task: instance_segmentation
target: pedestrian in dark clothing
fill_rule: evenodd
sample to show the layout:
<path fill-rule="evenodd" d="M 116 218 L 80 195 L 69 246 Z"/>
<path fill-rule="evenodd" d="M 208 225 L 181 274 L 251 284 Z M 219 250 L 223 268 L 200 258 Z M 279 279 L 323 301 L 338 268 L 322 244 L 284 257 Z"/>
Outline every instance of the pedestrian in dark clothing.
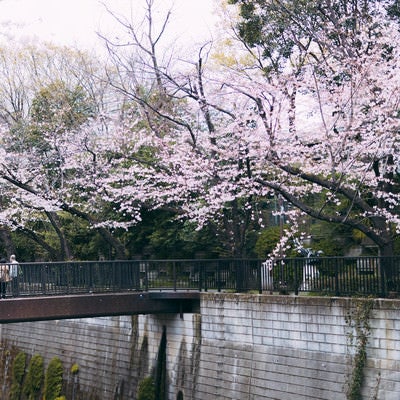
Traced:
<path fill-rule="evenodd" d="M 0 260 L 0 295 L 3 300 L 6 296 L 7 288 L 8 284 L 11 280 L 9 272 L 9 267 L 6 263 L 6 261 L 4 258 Z"/>

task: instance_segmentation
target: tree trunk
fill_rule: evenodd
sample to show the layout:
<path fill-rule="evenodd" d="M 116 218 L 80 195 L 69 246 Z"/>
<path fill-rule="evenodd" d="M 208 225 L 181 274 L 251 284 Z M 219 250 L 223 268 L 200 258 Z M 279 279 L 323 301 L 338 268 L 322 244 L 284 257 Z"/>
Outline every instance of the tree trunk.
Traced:
<path fill-rule="evenodd" d="M 59 260 L 62 261 L 69 260 L 73 259 L 73 255 L 70 249 L 70 247 L 68 242 L 63 232 L 61 227 L 61 223 L 57 214 L 58 213 L 52 212 L 46 212 L 46 214 L 57 235 L 59 239 L 60 247 L 60 253 Z"/>
<path fill-rule="evenodd" d="M 393 261 L 394 247 L 393 240 L 388 240 L 387 242 L 379 247 L 379 256 L 382 257 L 380 266 L 381 270 L 381 287 L 382 295 L 385 297 L 388 291 L 392 291 L 396 289 L 395 278 L 396 278 L 395 274 Z"/>
<path fill-rule="evenodd" d="M 5 255 L 7 255 L 7 260 L 10 255 L 15 253 L 15 247 L 13 243 L 11 238 L 9 229 L 7 228 L 1 228 L 0 231 L 0 241 L 3 242 L 4 247 L 5 251 Z"/>

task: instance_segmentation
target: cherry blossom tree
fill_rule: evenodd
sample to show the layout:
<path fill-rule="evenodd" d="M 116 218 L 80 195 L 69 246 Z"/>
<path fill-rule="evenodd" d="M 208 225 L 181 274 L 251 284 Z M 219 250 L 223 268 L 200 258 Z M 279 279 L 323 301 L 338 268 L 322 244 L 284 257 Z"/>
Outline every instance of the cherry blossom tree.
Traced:
<path fill-rule="evenodd" d="M 299 1 L 267 1 L 268 7 L 260 8 L 258 2 L 232 1 L 244 6 L 240 25 L 233 26 L 233 36 L 224 45 L 224 56 L 208 42 L 195 52 L 190 60 L 172 54 L 159 56 L 159 39 L 167 25 L 163 24 L 158 32 L 150 29 L 144 38 L 128 21 L 120 20 L 132 40 L 120 43 L 106 40 L 115 65 L 108 70 L 106 93 L 112 93 L 114 111 L 103 109 L 84 122 L 57 135 L 58 124 L 51 129 L 49 144 L 59 155 L 62 185 L 50 185 L 41 165 L 35 170 L 34 156 L 29 163 L 3 175 L 3 179 L 18 189 L 19 206 L 27 204 L 30 211 L 67 212 L 83 218 L 113 240 L 112 229 L 127 229 L 140 222 L 142 210 L 169 209 L 180 219 L 196 223 L 198 227 L 214 226 L 216 234 L 224 234 L 231 255 L 245 255 L 245 237 L 264 225 L 267 204 L 277 198 L 290 206 L 279 210 L 290 222 L 277 250 L 281 255 L 288 249 L 290 237 L 302 235 L 300 223 L 304 214 L 334 224 L 342 224 L 361 232 L 379 247 L 381 255 L 393 255 L 393 242 L 400 232 L 399 203 L 399 27 L 391 3 L 379 1 Z M 153 1 L 148 0 L 147 20 L 153 27 L 151 16 Z M 123 254 L 121 243 L 114 244 Z M 390 281 L 390 271 L 386 264 L 387 277 Z"/>
<path fill-rule="evenodd" d="M 377 244 L 383 255 L 393 255 L 393 240 L 399 233 L 398 205 L 399 177 L 398 140 L 399 131 L 398 60 L 398 21 L 390 16 L 391 2 L 340 1 L 334 4 L 330 2 L 272 2 L 266 12 L 257 12 L 257 2 L 252 3 L 255 9 L 249 10 L 247 3 L 241 1 L 245 23 L 252 24 L 257 21 L 262 29 L 253 37 L 246 37 L 247 32 L 254 32 L 243 24 L 239 27 L 241 37 L 253 48 L 258 48 L 262 56 L 258 58 L 269 79 L 277 79 L 286 99 L 279 103 L 287 114 L 286 122 L 279 118 L 279 128 L 268 135 L 271 139 L 269 162 L 280 171 L 291 186 L 271 180 L 264 172 L 256 179 L 261 185 L 273 188 L 291 204 L 315 218 L 347 225 L 362 232 Z M 306 201 L 308 193 L 317 193 L 326 200 L 318 208 Z"/>
<path fill-rule="evenodd" d="M 294 235 L 301 213 L 328 222 L 346 225 L 361 232 L 379 247 L 381 255 L 393 255 L 393 240 L 399 235 L 399 92 L 398 21 L 388 13 L 389 2 L 364 2 L 289 2 L 270 2 L 273 8 L 269 25 L 260 17 L 266 38 L 251 41 L 238 31 L 236 36 L 244 45 L 242 52 L 238 53 L 234 63 L 220 66 L 207 64 L 207 46 L 202 48 L 190 71 L 184 67 L 147 63 L 148 70 L 155 68 L 154 75 L 162 78 L 162 94 L 179 105 L 179 111 L 157 108 L 149 100 L 152 91 L 125 90 L 125 94 L 146 109 L 171 122 L 171 126 L 161 133 L 131 129 L 130 134 L 138 153 L 143 148 L 152 149 L 152 160 L 135 160 L 124 175 L 136 180 L 129 195 L 118 200 L 129 211 L 139 199 L 153 208 L 170 206 L 180 210 L 181 215 L 195 221 L 201 226 L 213 221 L 228 219 L 235 209 L 246 211 L 256 224 L 262 216 L 261 204 L 278 195 L 292 206 L 287 217 L 292 218 L 288 235 Z M 256 2 L 251 2 L 251 15 L 258 19 L 264 10 Z M 235 221 L 238 229 L 245 224 L 245 214 L 241 214 L 243 219 Z M 282 238 L 281 249 L 285 248 L 287 236 Z"/>
<path fill-rule="evenodd" d="M 214 151 L 209 146 L 217 146 L 212 108 L 231 119 L 233 114 L 222 105 L 218 106 L 219 98 L 211 107 L 203 92 L 203 60 L 189 61 L 179 60 L 180 55 L 170 52 L 171 46 L 166 50 L 160 45 L 162 36 L 167 28 L 168 12 L 163 23 L 158 27 L 154 24 L 153 13 L 154 1 L 146 1 L 147 7 L 144 26 L 148 28 L 141 33 L 142 26 L 137 27 L 127 20 L 116 17 L 128 34 L 128 39 L 118 42 L 105 39 L 120 79 L 111 81 L 112 85 L 127 97 L 133 106 L 135 118 L 125 122 L 128 127 L 128 141 L 132 144 L 129 167 L 124 174 L 126 178 L 123 185 L 132 191 L 117 192 L 114 188 L 119 187 L 112 179 L 106 191 L 117 196 L 117 203 L 130 212 L 137 211 L 142 207 L 146 209 L 170 209 L 183 219 L 194 221 L 200 228 L 206 226 L 223 240 L 226 254 L 240 256 L 245 255 L 245 244 L 251 226 L 258 225 L 259 221 L 252 219 L 252 207 L 244 206 L 248 201 L 238 196 L 230 197 L 230 206 L 218 207 L 221 213 L 218 218 L 214 213 L 209 214 L 207 200 L 199 207 L 198 200 L 204 190 L 209 186 L 208 179 L 214 180 L 212 173 L 202 178 L 195 173 L 203 173 L 203 157 L 207 160 Z M 189 177 L 191 167 L 185 163 L 194 161 L 198 170 L 193 170 L 193 176 Z M 197 217 L 188 212 L 187 207 L 195 207 L 199 213 Z M 180 185 L 187 179 L 194 188 L 185 188 Z M 200 58 L 210 50 L 204 47 L 199 50 Z M 193 204 L 186 202 L 186 196 L 193 200 Z M 219 87 L 221 82 L 214 82 L 213 87 Z M 194 151 L 201 159 L 192 158 Z M 181 168 L 189 175 L 182 177 Z M 188 76 L 188 66 L 191 71 Z"/>
<path fill-rule="evenodd" d="M 85 176 L 80 187 L 73 187 L 70 181 L 79 171 L 68 164 L 72 154 L 78 149 L 77 154 L 87 147 L 87 128 L 95 117 L 101 120 L 101 115 L 114 106 L 107 102 L 114 97 L 110 95 L 105 102 L 105 79 L 100 79 L 100 71 L 81 53 L 53 47 L 45 47 L 35 49 L 29 48 L 3 53 L 4 59 L 12 60 L 17 57 L 19 61 L 17 72 L 13 75 L 4 68 L 3 72 L 8 74 L 8 80 L 3 81 L 4 89 L 9 91 L 9 100 L 3 102 L 1 183 L 2 197 L 2 207 L 0 216 L 3 227 L 23 233 L 32 239 L 47 251 L 52 259 L 71 259 L 73 254 L 64 232 L 62 213 L 66 213 L 85 222 L 88 226 L 93 228 L 97 222 L 95 215 L 89 207 L 81 208 L 79 203 L 73 200 L 75 191 L 81 197 L 88 196 L 85 183 L 90 172 L 90 167 L 84 168 Z M 97 231 L 114 248 L 118 258 L 125 258 L 124 246 L 105 228 L 98 226 Z M 51 245 L 46 238 L 48 229 L 54 231 L 60 240 L 58 246 Z M 69 190 L 69 196 L 64 194 Z"/>

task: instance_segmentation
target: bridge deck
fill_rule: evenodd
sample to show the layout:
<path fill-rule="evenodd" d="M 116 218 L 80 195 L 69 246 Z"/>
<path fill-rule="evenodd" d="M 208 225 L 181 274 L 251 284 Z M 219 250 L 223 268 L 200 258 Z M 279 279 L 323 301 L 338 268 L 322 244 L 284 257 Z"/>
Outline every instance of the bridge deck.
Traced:
<path fill-rule="evenodd" d="M 129 292 L 127 293 L 83 294 L 64 296 L 29 297 L 9 298 L 0 300 L 0 323 L 22 322 L 42 320 L 50 320 L 78 318 L 108 316 L 142 314 L 181 313 L 199 312 L 200 292 Z"/>

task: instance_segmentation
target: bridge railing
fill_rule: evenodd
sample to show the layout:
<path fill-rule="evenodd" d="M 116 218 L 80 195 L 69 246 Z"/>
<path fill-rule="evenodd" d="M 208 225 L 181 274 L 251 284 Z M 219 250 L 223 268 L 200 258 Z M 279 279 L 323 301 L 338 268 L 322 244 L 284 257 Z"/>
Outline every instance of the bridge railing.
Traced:
<path fill-rule="evenodd" d="M 312 257 L 308 258 L 290 258 L 272 261 L 252 259 L 210 260 L 150 260 L 59 262 L 39 263 L 20 263 L 21 272 L 18 278 L 19 295 L 53 295 L 106 292 L 167 290 L 230 291 L 236 292 L 251 291 L 292 292 L 296 294 L 300 292 L 310 292 L 329 295 L 364 295 L 385 296 L 390 292 L 400 294 L 400 257 L 385 258 L 375 257 Z M 10 293 L 12 285 L 8 285 Z"/>
<path fill-rule="evenodd" d="M 272 269 L 269 273 L 270 285 L 274 290 L 291 291 L 297 294 L 301 292 L 311 292 L 321 294 L 341 296 L 352 296 L 356 295 L 385 297 L 389 294 L 400 295 L 400 257 L 311 257 L 307 258 L 289 258 L 276 261 L 272 263 Z M 264 274 L 266 269 L 264 264 Z"/>
<path fill-rule="evenodd" d="M 32 263 L 21 263 L 18 279 L 19 295 L 48 295 L 130 291 L 135 290 L 197 290 L 201 291 L 214 290 L 230 290 L 235 291 L 258 290 L 259 286 L 261 261 L 257 260 L 131 260 L 127 261 L 99 261 Z M 11 284 L 8 290 L 11 292 Z"/>

